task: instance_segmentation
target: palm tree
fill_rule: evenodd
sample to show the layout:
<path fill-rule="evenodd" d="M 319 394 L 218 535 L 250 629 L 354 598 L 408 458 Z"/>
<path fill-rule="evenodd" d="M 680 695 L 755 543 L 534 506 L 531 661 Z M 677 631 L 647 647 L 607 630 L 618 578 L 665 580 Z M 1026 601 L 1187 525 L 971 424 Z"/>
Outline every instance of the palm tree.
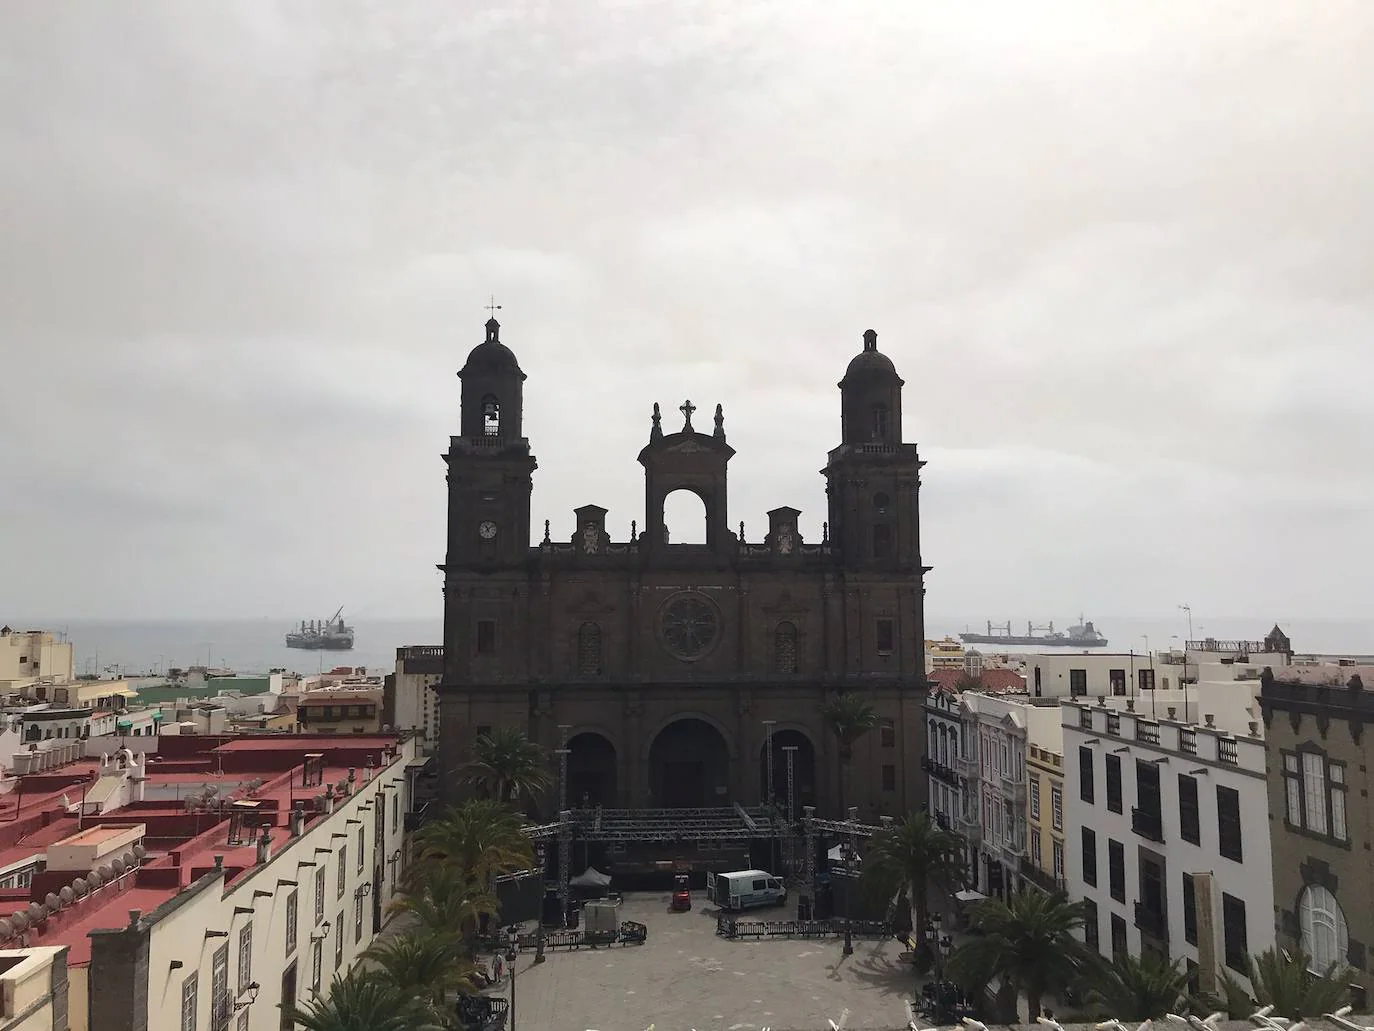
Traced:
<path fill-rule="evenodd" d="M 375 941 L 363 955 L 372 966 L 368 973 L 369 978 L 390 985 L 403 994 L 426 999 L 437 1010 L 442 1010 L 449 993 L 472 994 L 478 989 L 474 977 L 477 968 L 471 961 L 455 953 L 452 936 L 427 931 L 419 934 L 401 935 Z"/>
<path fill-rule="evenodd" d="M 1123 953 L 1101 971 L 1101 975 L 1092 977 L 1091 989 L 1101 996 L 1108 1009 L 1119 1020 L 1137 1022 L 1162 1018 L 1171 1012 L 1178 1012 L 1179 1001 L 1187 995 L 1188 974 L 1175 963 L 1171 964 L 1154 952 L 1137 957 Z"/>
<path fill-rule="evenodd" d="M 963 886 L 965 873 L 962 857 L 963 839 L 958 835 L 942 828 L 931 819 L 928 813 L 922 812 L 910 816 L 902 823 L 873 836 L 864 855 L 860 886 L 887 900 L 897 898 L 899 908 L 907 898 L 915 909 L 915 933 L 919 947 L 925 944 L 929 890 L 933 883 Z"/>
<path fill-rule="evenodd" d="M 848 693 L 841 693 L 821 707 L 821 717 L 838 741 L 840 762 L 839 775 L 839 796 L 841 817 L 847 819 L 847 779 L 855 743 L 879 723 L 879 717 L 871 705 L 859 695 Z"/>
<path fill-rule="evenodd" d="M 303 1009 L 295 1006 L 283 1006 L 290 1020 L 307 1031 L 440 1031 L 442 1024 L 438 1016 L 426 1002 L 401 991 L 389 983 L 363 976 L 352 974 L 346 976 L 335 976 L 327 993 L 307 1003 Z"/>
<path fill-rule="evenodd" d="M 1095 956 L 1072 933 L 1083 924 L 1083 904 L 1070 902 L 1063 892 L 1044 893 L 1036 891 L 1013 895 L 1007 903 L 992 899 L 977 903 L 970 911 L 970 921 L 977 934 L 955 950 L 947 967 L 950 978 L 967 987 L 990 984 L 994 974 L 1026 996 L 1031 1020 L 1041 1013 L 1041 1002 L 1048 989 L 1074 983 L 1082 972 L 1091 968 Z"/>
<path fill-rule="evenodd" d="M 482 795 L 503 802 L 511 802 L 518 798 L 532 798 L 547 789 L 552 782 L 544 750 L 516 728 L 499 727 L 478 737 L 475 744 L 473 758 L 458 771 L 462 782 L 477 789 Z"/>
<path fill-rule="evenodd" d="M 406 892 L 390 903 L 394 912 L 410 914 L 426 935 L 447 942 L 450 949 L 466 948 L 457 943 L 468 941 L 477 930 L 484 916 L 494 918 L 499 915 L 495 897 L 476 883 L 461 869 L 454 865 L 439 862 L 430 866 L 409 881 Z"/>
<path fill-rule="evenodd" d="M 494 877 L 531 868 L 534 863 L 533 848 L 521 817 L 506 806 L 494 800 L 476 799 L 449 808 L 442 817 L 424 826 L 417 836 L 417 853 L 421 861 L 411 868 L 412 875 L 423 880 L 435 865 L 451 865 L 471 881 L 486 888 Z"/>
<path fill-rule="evenodd" d="M 1315 1017 L 1346 1004 L 1350 969 L 1337 964 L 1322 974 L 1313 973 L 1311 957 L 1299 949 L 1292 951 L 1271 949 L 1247 960 L 1247 973 L 1254 990 L 1254 1000 L 1230 973 L 1222 972 L 1218 994 L 1205 993 L 1197 1000 L 1202 1006 L 1224 1011 L 1233 1019 L 1246 1019 L 1256 1006 L 1273 1006 L 1275 1011 L 1292 1020 Z"/>

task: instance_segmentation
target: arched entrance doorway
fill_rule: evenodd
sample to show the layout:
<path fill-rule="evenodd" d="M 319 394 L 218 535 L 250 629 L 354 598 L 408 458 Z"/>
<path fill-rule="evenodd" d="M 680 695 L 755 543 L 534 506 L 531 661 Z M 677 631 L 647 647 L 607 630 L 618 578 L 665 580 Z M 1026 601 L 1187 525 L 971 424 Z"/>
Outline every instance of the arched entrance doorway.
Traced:
<path fill-rule="evenodd" d="M 568 781 L 567 790 L 568 804 L 573 807 L 592 807 L 598 805 L 609 808 L 617 806 L 617 755 L 614 745 L 602 735 L 594 732 L 585 732 L 574 735 L 568 742 L 569 754 L 567 758 Z"/>
<path fill-rule="evenodd" d="M 810 740 L 803 732 L 790 728 L 775 731 L 772 735 L 773 763 L 772 778 L 773 794 L 779 805 L 786 807 L 788 792 L 788 748 L 795 747 L 796 751 L 791 753 L 793 765 L 793 802 L 791 818 L 799 818 L 803 805 L 816 805 L 815 750 Z M 768 777 L 768 746 L 766 742 L 760 749 L 759 762 L 759 797 L 766 800 Z"/>
<path fill-rule="evenodd" d="M 694 808 L 724 806 L 730 803 L 730 767 L 728 746 L 719 731 L 702 719 L 684 718 L 670 723 L 654 739 L 649 754 L 651 798 L 653 806 L 667 808 Z"/>

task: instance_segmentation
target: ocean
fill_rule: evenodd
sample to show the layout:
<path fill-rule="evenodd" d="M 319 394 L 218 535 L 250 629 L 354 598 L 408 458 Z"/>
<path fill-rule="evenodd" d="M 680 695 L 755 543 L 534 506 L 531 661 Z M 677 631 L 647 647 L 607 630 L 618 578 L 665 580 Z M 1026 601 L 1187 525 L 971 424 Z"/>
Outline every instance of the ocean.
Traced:
<path fill-rule="evenodd" d="M 442 619 L 438 615 L 431 619 L 370 619 L 357 621 L 355 648 L 347 652 L 310 652 L 285 648 L 284 637 L 291 625 L 278 620 L 92 621 L 14 623 L 16 629 L 41 628 L 63 633 L 73 642 L 77 672 L 126 675 L 160 672 L 167 668 L 210 664 L 248 673 L 277 668 L 307 674 L 347 664 L 389 673 L 394 667 L 396 647 L 442 643 Z M 1349 620 L 1248 618 L 1194 618 L 1193 636 L 1222 639 L 1262 639 L 1276 621 L 1289 636 L 1297 653 L 1374 655 L 1374 622 Z M 1179 646 L 1189 633 L 1186 615 L 1164 619 L 1104 617 L 1094 623 L 1109 639 L 1108 652 L 1141 652 Z M 938 638 L 965 630 L 984 631 L 986 620 L 928 616 L 926 636 Z M 1023 632 L 1025 620 L 1013 620 L 1013 630 Z"/>

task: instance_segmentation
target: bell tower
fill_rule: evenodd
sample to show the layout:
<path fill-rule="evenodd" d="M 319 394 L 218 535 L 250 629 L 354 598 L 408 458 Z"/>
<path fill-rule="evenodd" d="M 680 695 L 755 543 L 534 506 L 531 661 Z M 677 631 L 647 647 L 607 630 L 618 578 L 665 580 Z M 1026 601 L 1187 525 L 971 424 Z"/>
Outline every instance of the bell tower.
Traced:
<path fill-rule="evenodd" d="M 486 322 L 486 339 L 471 351 L 459 375 L 461 382 L 460 434 L 451 437 L 449 451 L 443 456 L 448 468 L 448 532 L 445 571 L 470 570 L 486 573 L 523 564 L 530 544 L 530 507 L 533 473 L 538 465 L 522 432 L 523 384 L 526 378 L 514 353 L 500 339 L 500 323 L 493 317 Z"/>
<path fill-rule="evenodd" d="M 902 380 L 890 358 L 878 350 L 877 333 L 871 329 L 864 332 L 862 350 L 851 360 L 839 385 L 841 393 L 842 443 L 830 452 L 826 470 L 831 544 L 839 549 L 845 570 L 920 571 L 919 492 L 921 462 L 915 444 L 902 441 Z"/>

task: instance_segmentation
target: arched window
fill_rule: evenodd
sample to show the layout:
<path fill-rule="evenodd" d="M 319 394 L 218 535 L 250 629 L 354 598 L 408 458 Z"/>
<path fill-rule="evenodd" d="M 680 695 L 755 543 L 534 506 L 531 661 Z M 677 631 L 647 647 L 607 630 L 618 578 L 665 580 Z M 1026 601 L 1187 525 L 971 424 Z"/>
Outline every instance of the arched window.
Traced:
<path fill-rule="evenodd" d="M 1324 973 L 1333 966 L 1346 964 L 1349 945 L 1347 926 L 1342 910 L 1331 892 L 1322 886 L 1310 885 L 1304 889 L 1300 898 L 1299 911 L 1303 951 L 1309 955 L 1313 972 Z"/>
<path fill-rule="evenodd" d="M 887 439 L 889 431 L 889 411 L 886 405 L 878 404 L 872 408 L 872 439 L 876 441 L 882 441 Z"/>
<path fill-rule="evenodd" d="M 948 735 L 946 727 L 942 724 L 939 728 L 939 749 L 938 760 L 942 766 L 948 767 Z"/>
<path fill-rule="evenodd" d="M 796 673 L 798 668 L 797 646 L 798 642 L 798 631 L 795 624 L 785 620 L 776 627 L 774 637 L 774 657 L 775 673 Z"/>
<path fill-rule="evenodd" d="M 578 671 L 585 676 L 594 676 L 602 674 L 602 633 L 599 624 L 592 622 L 584 622 L 578 629 Z"/>
<path fill-rule="evenodd" d="M 481 402 L 482 409 L 483 429 L 484 436 L 493 437 L 500 435 L 500 401 L 493 395 L 486 395 Z"/>

